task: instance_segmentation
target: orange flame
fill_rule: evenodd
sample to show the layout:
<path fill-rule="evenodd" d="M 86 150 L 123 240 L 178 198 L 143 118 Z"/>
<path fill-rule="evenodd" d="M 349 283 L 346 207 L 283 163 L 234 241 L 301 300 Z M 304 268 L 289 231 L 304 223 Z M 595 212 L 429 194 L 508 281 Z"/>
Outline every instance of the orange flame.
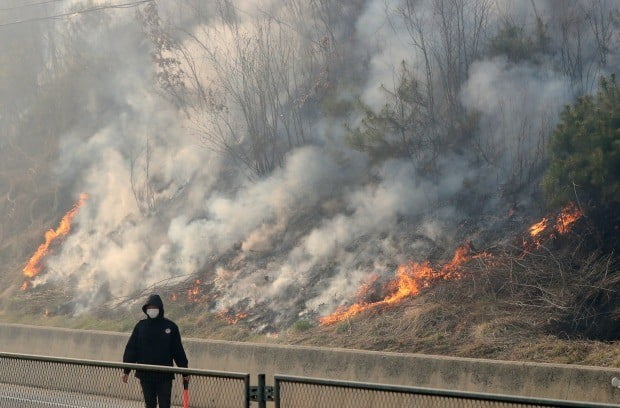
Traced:
<path fill-rule="evenodd" d="M 199 301 L 200 293 L 200 287 L 201 283 L 202 283 L 200 279 L 196 279 L 195 282 L 195 286 L 189 289 L 187 295 L 187 300 L 191 302 L 195 302 Z"/>
<path fill-rule="evenodd" d="M 379 279 L 379 275 L 377 274 L 371 274 L 367 279 L 360 287 L 357 292 L 355 298 L 358 299 L 362 299 L 367 296 L 370 291 L 372 290 L 373 286 L 377 281 Z"/>
<path fill-rule="evenodd" d="M 388 305 L 396 303 L 407 297 L 417 295 L 423 289 L 440 280 L 452 280 L 462 278 L 462 265 L 466 262 L 478 258 L 492 258 L 491 254 L 484 252 L 474 255 L 470 255 L 471 247 L 467 244 L 456 249 L 453 259 L 438 269 L 433 269 L 429 262 L 420 263 L 412 262 L 397 267 L 396 279 L 389 283 L 392 293 L 379 302 L 368 302 L 360 301 L 347 308 L 341 307 L 330 315 L 319 318 L 321 325 L 330 325 L 351 317 L 370 309 L 384 305 Z M 556 218 L 552 228 L 560 234 L 566 234 L 572 228 L 572 224 L 582 217 L 582 213 L 574 203 L 569 203 Z M 532 243 L 537 247 L 543 244 L 541 234 L 546 231 L 550 224 L 550 218 L 546 217 L 529 227 L 529 233 L 532 239 Z M 363 295 L 370 289 L 371 283 L 365 283 L 357 293 L 357 299 L 363 299 Z M 549 235 L 552 239 L 556 234 L 552 233 Z M 524 241 L 524 245 L 532 245 Z"/>
<path fill-rule="evenodd" d="M 526 248 L 533 247 L 538 248 L 542 245 L 544 237 L 552 238 L 552 239 L 556 237 L 556 233 L 563 235 L 567 233 L 572 229 L 572 225 L 584 215 L 579 208 L 572 202 L 564 207 L 555 219 L 551 231 L 547 234 L 543 235 L 543 232 L 547 230 L 550 224 L 550 218 L 546 217 L 529 227 L 529 233 L 532 240 L 531 242 L 524 242 L 524 247 Z"/>
<path fill-rule="evenodd" d="M 529 229 L 529 232 L 531 237 L 535 237 L 537 236 L 544 231 L 547 227 L 548 222 L 548 218 L 543 218 L 542 220 L 537 223 L 532 225 Z"/>
<path fill-rule="evenodd" d="M 45 234 L 45 242 L 39 246 L 22 271 L 27 278 L 34 278 L 42 269 L 41 261 L 49 252 L 50 245 L 56 240 L 65 236 L 70 232 L 72 220 L 88 198 L 88 194 L 82 192 L 77 202 L 69 212 L 62 218 L 58 227 L 56 230 L 49 229 Z M 29 286 L 26 280 L 22 286 L 22 290 L 25 290 Z"/>
<path fill-rule="evenodd" d="M 461 268 L 462 264 L 472 259 L 490 256 L 484 252 L 473 256 L 469 255 L 470 249 L 470 245 L 464 245 L 456 250 L 452 260 L 437 270 L 433 269 L 429 262 L 420 263 L 412 262 L 398 266 L 396 274 L 396 279 L 390 283 L 393 292 L 380 301 L 374 302 L 364 302 L 356 303 L 347 308 L 340 308 L 330 315 L 319 318 L 321 325 L 330 325 L 351 317 L 364 311 L 384 305 L 388 305 L 396 303 L 408 297 L 417 295 L 421 289 L 428 287 L 434 282 L 441 280 L 447 280 L 458 279 L 462 277 Z"/>
<path fill-rule="evenodd" d="M 234 324 L 233 325 L 237 323 L 241 320 L 246 318 L 250 315 L 246 313 L 238 313 L 233 315 L 231 314 L 230 313 L 228 309 L 224 309 L 216 314 L 217 317 L 226 321 L 230 324 Z"/>
<path fill-rule="evenodd" d="M 565 207 L 558 216 L 556 221 L 555 230 L 562 235 L 568 233 L 572 227 L 570 226 L 581 218 L 583 214 L 579 208 L 572 202 Z"/>

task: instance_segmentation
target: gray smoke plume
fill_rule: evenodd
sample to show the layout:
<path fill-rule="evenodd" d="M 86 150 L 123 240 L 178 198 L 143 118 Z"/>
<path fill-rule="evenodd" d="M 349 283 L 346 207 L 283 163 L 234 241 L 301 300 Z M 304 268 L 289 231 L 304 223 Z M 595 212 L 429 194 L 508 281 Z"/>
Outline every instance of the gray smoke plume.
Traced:
<path fill-rule="evenodd" d="M 74 229 L 58 251 L 46 260 L 46 269 L 33 285 L 69 285 L 74 291 L 75 313 L 150 289 L 171 286 L 200 276 L 218 296 L 205 307 L 213 311 L 239 309 L 271 316 L 275 324 L 284 324 L 304 315 L 323 315 L 351 301 L 359 286 L 373 275 L 390 278 L 400 262 L 451 252 L 463 237 L 457 226 L 470 214 L 458 205 L 458 196 L 478 197 L 477 208 L 491 214 L 502 209 L 502 186 L 517 183 L 535 184 L 545 157 L 545 144 L 562 108 L 581 91 L 593 92 L 592 79 L 611 70 L 619 53 L 611 46 L 601 52 L 600 42 L 618 38 L 617 26 L 605 26 L 610 35 L 596 39 L 592 19 L 583 21 L 583 50 L 579 71 L 553 50 L 574 51 L 575 44 L 563 42 L 553 0 L 530 3 L 424 0 L 334 2 L 222 1 L 207 5 L 197 1 L 176 6 L 171 2 L 158 2 L 162 25 L 178 47 L 161 54 L 178 60 L 186 82 L 181 101 L 174 102 L 155 79 L 162 69 L 153 62 L 154 45 L 148 41 L 134 15 L 123 8 L 100 12 L 108 18 L 93 20 L 78 14 L 71 25 L 55 27 L 71 44 L 64 55 L 82 63 L 74 92 L 84 103 L 70 130 L 63 134 L 55 173 L 73 193 L 87 192 L 90 197 L 75 219 Z M 329 94 L 354 106 L 357 101 L 378 113 L 396 91 L 403 61 L 412 70 L 428 100 L 433 100 L 437 120 L 418 129 L 421 134 L 441 133 L 445 145 L 457 144 L 457 135 L 442 127 L 453 113 L 478 120 L 466 149 L 450 148 L 434 159 L 433 174 L 422 170 L 413 156 L 377 160 L 370 154 L 352 149 L 345 139 L 344 121 L 354 128 L 361 125 L 364 113 L 325 114 Z M 535 36 L 538 20 L 546 21 L 549 40 L 537 55 L 519 60 L 489 49 L 507 21 L 524 30 L 522 35 Z M 463 7 L 464 48 L 453 61 L 439 20 L 458 18 L 447 3 Z M 276 139 L 253 174 L 246 160 L 264 145 L 252 143 L 264 134 Z M 613 3 L 583 1 L 573 6 L 609 14 Z M 531 189 L 510 198 L 528 206 Z M 264 74 L 271 57 L 277 81 Z M 278 101 L 263 109 L 263 92 Z M 356 80 L 345 81 L 348 70 L 355 70 Z M 322 20 L 331 9 L 340 13 Z M 86 4 L 75 0 L 74 9 Z"/>

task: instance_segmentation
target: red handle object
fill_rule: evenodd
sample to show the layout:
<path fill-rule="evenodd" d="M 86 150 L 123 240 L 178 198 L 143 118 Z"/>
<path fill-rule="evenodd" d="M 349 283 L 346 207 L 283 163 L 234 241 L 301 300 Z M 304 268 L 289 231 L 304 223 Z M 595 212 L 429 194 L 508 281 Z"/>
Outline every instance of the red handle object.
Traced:
<path fill-rule="evenodd" d="M 186 380 L 184 380 L 183 383 L 183 389 L 184 387 L 183 394 L 183 408 L 189 408 L 189 396 L 188 383 L 190 383 Z"/>

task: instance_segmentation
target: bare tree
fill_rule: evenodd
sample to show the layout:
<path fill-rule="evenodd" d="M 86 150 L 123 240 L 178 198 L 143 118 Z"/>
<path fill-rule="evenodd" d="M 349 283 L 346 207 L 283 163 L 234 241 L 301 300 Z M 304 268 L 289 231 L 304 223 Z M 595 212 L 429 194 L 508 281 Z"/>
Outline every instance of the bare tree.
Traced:
<path fill-rule="evenodd" d="M 573 1 L 552 2 L 562 7 L 557 7 L 558 12 L 549 16 L 549 24 L 557 29 L 559 33 L 559 41 L 558 49 L 559 59 L 558 70 L 570 78 L 578 93 L 590 92 L 596 85 L 602 69 L 607 65 L 608 57 L 617 45 L 614 39 L 620 19 L 620 9 L 612 3 L 602 0 L 592 0 L 588 2 Z"/>
<path fill-rule="evenodd" d="M 241 18 L 230 14 L 240 13 L 231 2 L 222 0 L 217 24 L 212 24 L 199 33 L 185 32 L 192 45 L 200 50 L 200 56 L 186 48 L 180 50 L 180 54 L 189 70 L 188 81 L 193 121 L 205 144 L 214 150 L 226 153 L 245 166 L 256 176 L 264 175 L 282 164 L 285 152 L 308 141 L 311 122 L 304 111 L 307 99 L 326 64 L 325 59 L 331 54 L 320 47 L 320 43 L 312 38 L 312 32 L 304 32 L 304 27 L 297 28 L 283 19 L 300 13 L 301 2 L 289 3 L 289 16 L 276 16 L 263 11 L 249 19 L 244 17 L 244 26 L 240 24 Z M 212 75 L 208 78 L 199 72 L 206 70 Z"/>
<path fill-rule="evenodd" d="M 261 176 L 280 166 L 286 153 L 295 147 L 310 142 L 312 124 L 319 118 L 321 97 L 332 89 L 337 80 L 336 75 L 345 65 L 347 51 L 340 46 L 344 38 L 348 40 L 354 35 L 354 19 L 363 9 L 364 0 L 345 2 L 334 0 L 291 0 L 266 9 L 239 6 L 232 0 L 220 0 L 207 4 L 198 1 L 188 0 L 177 6 L 179 15 L 186 14 L 181 9 L 191 10 L 193 24 L 191 28 L 177 27 L 177 33 L 168 32 L 154 3 L 147 5 L 139 15 L 145 32 L 154 44 L 153 57 L 158 69 L 157 75 L 162 89 L 186 114 L 205 146 L 215 151 L 226 154 L 248 170 L 252 176 Z"/>
<path fill-rule="evenodd" d="M 617 45 L 617 34 L 613 27 L 620 24 L 620 10 L 618 7 L 612 8 L 607 0 L 593 0 L 590 7 L 586 11 L 585 15 L 594 36 L 596 43 L 596 48 L 598 56 L 598 61 L 601 66 L 607 65 L 608 57 L 609 53 L 613 51 L 613 47 Z"/>
<path fill-rule="evenodd" d="M 430 9 L 416 0 L 407 0 L 399 10 L 414 49 L 422 56 L 425 87 L 431 115 L 437 121 L 437 117 L 447 118 L 452 128 L 451 133 L 462 130 L 462 126 L 465 119 L 463 109 L 459 99 L 460 89 L 467 79 L 468 71 L 472 63 L 481 56 L 488 36 L 488 21 L 491 8 L 489 0 L 436 0 L 432 2 Z"/>
<path fill-rule="evenodd" d="M 154 191 L 150 173 L 152 157 L 150 136 L 146 135 L 144 148 L 139 152 L 131 155 L 130 168 L 130 178 L 131 188 L 138 207 L 142 215 L 147 215 L 153 213 L 156 209 Z"/>

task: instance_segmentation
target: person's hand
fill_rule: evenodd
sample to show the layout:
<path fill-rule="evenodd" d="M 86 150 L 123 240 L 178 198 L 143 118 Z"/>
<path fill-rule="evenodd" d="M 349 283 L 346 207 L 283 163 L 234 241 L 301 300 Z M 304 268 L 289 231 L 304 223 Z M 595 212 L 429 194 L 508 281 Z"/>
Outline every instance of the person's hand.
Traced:
<path fill-rule="evenodd" d="M 190 377 L 188 374 L 187 376 L 183 376 L 183 381 L 189 383 L 190 381 Z"/>
<path fill-rule="evenodd" d="M 128 374 L 123 374 L 122 378 L 122 382 L 125 383 L 129 382 L 128 381 Z"/>

